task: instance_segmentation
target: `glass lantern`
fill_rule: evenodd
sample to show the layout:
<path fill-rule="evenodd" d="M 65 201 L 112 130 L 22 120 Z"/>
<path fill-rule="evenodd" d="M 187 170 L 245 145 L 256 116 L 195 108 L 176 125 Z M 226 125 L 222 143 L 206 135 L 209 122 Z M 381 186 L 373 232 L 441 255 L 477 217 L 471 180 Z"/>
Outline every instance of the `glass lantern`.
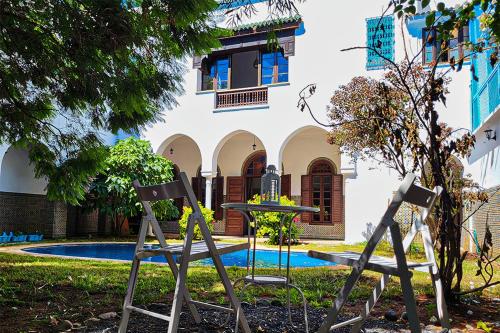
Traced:
<path fill-rule="evenodd" d="M 269 165 L 266 170 L 266 174 L 261 177 L 261 203 L 264 204 L 279 205 L 280 203 L 281 188 L 280 181 L 280 176 L 277 174 L 275 165 Z"/>

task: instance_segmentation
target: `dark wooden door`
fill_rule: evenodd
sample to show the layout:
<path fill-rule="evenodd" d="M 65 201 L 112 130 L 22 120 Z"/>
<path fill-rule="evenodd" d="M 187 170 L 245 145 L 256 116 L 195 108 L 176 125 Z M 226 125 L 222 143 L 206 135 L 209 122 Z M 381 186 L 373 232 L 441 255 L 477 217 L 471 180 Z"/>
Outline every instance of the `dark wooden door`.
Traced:
<path fill-rule="evenodd" d="M 291 199 L 291 175 L 289 174 L 285 175 L 282 175 L 281 178 L 281 194 L 282 196 L 286 196 L 289 199 Z"/>
<path fill-rule="evenodd" d="M 301 204 L 304 206 L 310 206 L 312 205 L 311 198 L 311 176 L 309 175 L 302 175 L 301 178 Z M 311 223 L 312 219 L 312 214 L 310 213 L 305 213 L 301 215 L 301 222 L 306 223 Z"/>
<path fill-rule="evenodd" d="M 235 177 L 227 177 L 226 202 L 244 202 L 244 184 L 245 178 L 241 176 L 237 176 Z M 229 209 L 226 213 L 225 235 L 236 236 L 240 236 L 244 235 L 245 229 L 243 217 L 239 212 Z"/>
<path fill-rule="evenodd" d="M 344 206 L 343 183 L 343 175 L 333 175 L 333 182 L 332 186 L 333 190 L 333 205 L 332 209 L 333 217 L 333 223 L 344 223 Z"/>
<path fill-rule="evenodd" d="M 224 177 L 220 176 L 221 177 L 216 177 L 214 180 L 216 184 L 215 188 L 214 193 L 215 194 L 212 200 L 213 202 L 214 218 L 217 220 L 222 220 L 223 218 L 223 210 L 221 206 L 223 202 Z"/>

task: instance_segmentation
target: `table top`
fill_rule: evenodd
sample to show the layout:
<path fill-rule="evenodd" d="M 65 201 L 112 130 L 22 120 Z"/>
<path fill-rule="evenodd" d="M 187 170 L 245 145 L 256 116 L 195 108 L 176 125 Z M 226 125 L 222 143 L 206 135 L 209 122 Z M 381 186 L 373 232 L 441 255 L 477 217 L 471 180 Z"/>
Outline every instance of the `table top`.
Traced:
<path fill-rule="evenodd" d="M 242 210 L 251 212 L 255 211 L 262 212 L 270 212 L 293 213 L 304 213 L 308 212 L 315 213 L 320 211 L 319 208 L 303 206 L 288 206 L 268 204 L 260 204 L 238 203 L 225 203 L 220 206 L 223 208 L 229 209 Z"/>

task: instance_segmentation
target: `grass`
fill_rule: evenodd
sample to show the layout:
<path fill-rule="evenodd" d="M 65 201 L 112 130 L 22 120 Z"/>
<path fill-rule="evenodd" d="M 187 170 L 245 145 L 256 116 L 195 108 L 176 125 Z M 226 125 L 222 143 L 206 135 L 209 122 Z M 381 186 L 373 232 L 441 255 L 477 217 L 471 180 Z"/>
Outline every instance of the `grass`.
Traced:
<path fill-rule="evenodd" d="M 8 307 L 34 309 L 33 318 L 25 325 L 46 325 L 51 316 L 66 317 L 93 316 L 106 311 L 119 311 L 126 289 L 130 267 L 129 263 L 71 259 L 0 253 L 0 309 Z M 349 274 L 349 269 L 325 268 L 292 269 L 293 282 L 302 289 L 310 305 L 314 307 L 329 307 Z M 143 264 L 141 268 L 138 285 L 135 295 L 135 303 L 142 304 L 164 301 L 170 297 L 175 287 L 175 282 L 167 266 L 150 264 Z M 195 299 L 220 303 L 224 303 L 224 289 L 214 268 L 194 266 L 189 269 L 189 279 L 188 286 Z M 368 271 L 359 282 L 350 299 L 351 303 L 361 302 L 368 298 L 379 275 Z M 433 294 L 432 284 L 427 274 L 414 272 L 413 284 L 417 298 L 431 298 Z M 287 295 L 283 289 L 250 288 L 243 299 L 249 302 L 255 301 L 257 297 L 272 295 L 285 305 Z M 362 250 L 363 244 L 354 246 L 305 244 L 294 246 L 294 249 L 307 250 L 311 249 L 335 251 L 349 250 L 356 251 Z M 475 276 L 476 262 L 467 259 L 464 263 L 464 277 L 462 286 L 468 288 L 471 283 L 478 287 L 481 282 L 480 277 Z M 383 294 L 381 302 L 389 305 L 402 296 L 397 278 L 393 278 Z M 228 274 L 232 281 L 247 274 L 245 268 L 228 267 Z M 473 296 L 500 297 L 500 289 L 498 285 Z M 258 269 L 257 274 L 277 274 L 277 269 Z M 387 255 L 391 250 L 383 243 L 376 253 Z M 297 293 L 292 293 L 292 303 L 299 305 L 301 300 Z M 419 250 L 411 259 L 416 260 L 424 259 Z M 500 279 L 498 269 L 494 280 Z M 55 308 L 45 304 L 59 304 Z"/>

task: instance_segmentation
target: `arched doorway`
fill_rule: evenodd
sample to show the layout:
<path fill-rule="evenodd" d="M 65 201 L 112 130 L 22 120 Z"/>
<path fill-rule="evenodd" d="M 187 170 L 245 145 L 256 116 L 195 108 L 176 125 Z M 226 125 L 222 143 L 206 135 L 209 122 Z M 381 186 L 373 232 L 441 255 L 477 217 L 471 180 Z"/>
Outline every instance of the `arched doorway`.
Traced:
<path fill-rule="evenodd" d="M 213 160 L 219 166 L 224 177 L 225 202 L 245 202 L 247 198 L 246 189 L 245 165 L 247 165 L 248 158 L 259 152 L 265 153 L 265 148 L 259 137 L 247 131 L 239 130 L 228 134 L 223 137 L 215 148 Z M 243 221 L 243 217 L 239 212 L 232 210 L 227 210 L 224 217 L 225 225 L 224 235 L 241 236 L 246 233 L 247 223 Z M 214 171 L 216 166 L 214 163 L 213 167 Z"/>
<path fill-rule="evenodd" d="M 267 160 L 265 151 L 261 151 L 254 153 L 248 157 L 243 166 L 242 175 L 245 179 L 245 201 L 252 199 L 255 194 L 260 194 L 261 190 L 261 176 L 265 174 L 267 165 Z"/>
<path fill-rule="evenodd" d="M 319 208 L 320 212 L 312 214 L 305 214 L 303 217 L 303 222 L 315 224 L 322 224 L 343 223 L 343 179 L 342 175 L 338 175 L 335 165 L 329 159 L 323 158 L 318 158 L 310 163 L 307 175 L 302 176 L 302 201 L 304 205 L 310 205 Z"/>
<path fill-rule="evenodd" d="M 213 177 L 212 182 L 211 208 L 214 212 L 214 216 L 215 220 L 221 220 L 223 217 L 223 210 L 221 206 L 223 202 L 224 198 L 223 192 L 224 186 L 224 178 L 221 174 L 221 171 L 219 167 L 217 167 L 217 173 L 216 177 Z M 206 207 L 206 178 L 202 176 L 201 171 L 201 165 L 197 172 L 197 176 L 192 178 L 192 186 L 195 194 L 198 200 Z"/>
<path fill-rule="evenodd" d="M 320 208 L 320 212 L 313 214 L 312 221 L 314 223 L 332 223 L 332 181 L 334 173 L 334 168 L 331 162 L 321 159 L 314 162 L 310 167 L 309 174 L 311 178 L 312 190 L 312 205 Z"/>
<path fill-rule="evenodd" d="M 179 220 L 183 213 L 184 199 L 185 198 L 178 198 L 174 199 L 174 204 L 178 210 L 179 212 L 178 217 L 177 217 Z M 180 168 L 175 164 L 174 163 L 172 173 L 173 171 L 173 180 L 179 180 Z"/>

